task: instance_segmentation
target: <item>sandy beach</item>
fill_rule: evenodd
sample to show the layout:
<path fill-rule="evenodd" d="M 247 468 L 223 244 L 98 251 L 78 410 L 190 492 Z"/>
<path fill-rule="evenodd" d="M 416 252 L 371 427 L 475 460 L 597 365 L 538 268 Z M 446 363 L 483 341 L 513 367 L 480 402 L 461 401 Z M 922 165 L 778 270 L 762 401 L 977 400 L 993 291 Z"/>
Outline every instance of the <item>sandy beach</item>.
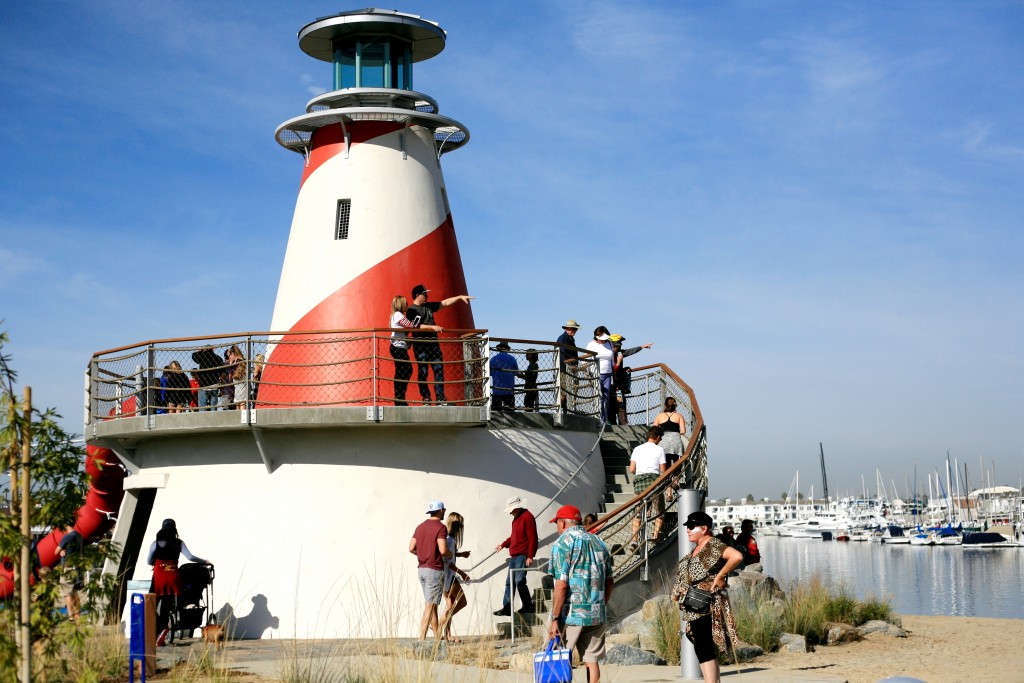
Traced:
<path fill-rule="evenodd" d="M 929 683 L 1011 683 L 1024 681 L 1024 620 L 959 617 L 908 616 L 902 619 L 908 638 L 896 638 L 882 634 L 872 634 L 859 642 L 836 647 L 819 647 L 813 654 L 776 653 L 763 656 L 737 670 L 734 666 L 723 667 L 723 681 L 791 682 L 818 681 L 857 683 L 877 683 L 888 677 L 910 676 Z M 413 660 L 384 658 L 379 660 L 359 654 L 367 647 L 365 641 L 322 641 L 317 644 L 328 657 L 322 662 L 333 661 L 336 656 L 353 657 L 364 664 L 374 659 L 377 671 L 406 671 L 408 675 L 388 676 L 397 681 L 447 680 L 498 683 L 523 683 L 532 677 L 527 673 L 490 669 L 478 669 L 461 657 L 468 666 L 428 665 L 428 674 Z M 218 667 L 235 669 L 244 683 L 276 683 L 292 648 L 280 640 L 232 642 L 216 660 Z M 679 667 L 651 666 L 629 667 L 607 666 L 605 678 L 611 683 L 658 683 L 678 680 Z M 174 659 L 188 659 L 190 650 L 202 650 L 203 644 L 182 644 L 183 650 L 173 653 Z M 466 643 L 467 653 L 479 646 Z M 211 680 L 198 676 L 195 683 Z M 159 678 L 170 678 L 165 670 Z M 492 642 L 483 649 L 494 650 Z M 164 650 L 164 658 L 173 652 Z"/>
<path fill-rule="evenodd" d="M 902 675 L 915 677 L 930 683 L 998 682 L 1003 683 L 1024 681 L 1024 620 L 963 617 L 905 616 L 902 625 L 909 635 L 904 639 L 874 633 L 861 642 L 835 647 L 819 647 L 814 653 L 800 654 L 778 652 L 759 658 L 754 664 L 760 668 L 782 671 L 805 670 L 846 677 L 850 683 L 875 683 L 887 677 Z"/>

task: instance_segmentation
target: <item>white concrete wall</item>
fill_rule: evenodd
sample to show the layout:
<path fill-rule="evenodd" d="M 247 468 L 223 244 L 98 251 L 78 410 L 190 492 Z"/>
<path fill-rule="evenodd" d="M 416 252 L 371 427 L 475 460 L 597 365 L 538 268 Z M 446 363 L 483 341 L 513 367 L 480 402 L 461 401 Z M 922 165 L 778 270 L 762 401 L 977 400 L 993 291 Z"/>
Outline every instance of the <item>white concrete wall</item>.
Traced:
<path fill-rule="evenodd" d="M 508 496 L 525 496 L 538 521 L 542 557 L 548 557 L 555 527 L 547 522 L 558 505 L 573 503 L 585 512 L 596 511 L 606 479 L 598 450 L 574 484 L 544 515 L 539 510 L 573 472 L 596 441 L 595 433 L 547 430 L 379 426 L 335 429 L 296 428 L 266 432 L 265 442 L 276 458 L 288 462 L 269 475 L 259 460 L 249 433 L 199 435 L 143 442 L 137 454 L 145 473 L 167 473 L 165 488 L 158 489 L 142 552 L 143 558 L 163 518 L 175 518 L 181 536 L 193 552 L 216 563 L 213 609 L 230 608 L 253 637 L 300 637 L 415 636 L 424 604 L 416 578 L 416 560 L 407 550 L 414 527 L 425 518 L 426 502 L 436 497 L 467 518 L 464 549 L 472 551 L 471 559 L 458 561 L 465 570 L 482 560 L 509 534 L 511 517 L 502 510 Z M 456 634 L 493 633 L 492 611 L 501 606 L 505 552 L 470 572 L 475 582 L 466 587 L 470 606 L 454 620 Z M 142 563 L 132 578 L 148 578 L 151 569 Z M 530 586 L 540 585 L 540 575 L 532 574 Z M 273 616 L 278 627 L 263 630 Z"/>

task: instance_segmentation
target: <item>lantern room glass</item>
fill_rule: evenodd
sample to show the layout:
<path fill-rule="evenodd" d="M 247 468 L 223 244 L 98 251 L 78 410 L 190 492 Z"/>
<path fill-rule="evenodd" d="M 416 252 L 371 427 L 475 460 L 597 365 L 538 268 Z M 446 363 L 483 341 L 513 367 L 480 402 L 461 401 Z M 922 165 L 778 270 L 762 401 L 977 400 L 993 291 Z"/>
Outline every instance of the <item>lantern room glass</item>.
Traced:
<path fill-rule="evenodd" d="M 394 88 L 412 90 L 412 65 L 411 44 L 392 39 L 388 40 L 345 42 L 336 42 L 333 52 L 333 81 L 334 91 L 349 88 Z"/>

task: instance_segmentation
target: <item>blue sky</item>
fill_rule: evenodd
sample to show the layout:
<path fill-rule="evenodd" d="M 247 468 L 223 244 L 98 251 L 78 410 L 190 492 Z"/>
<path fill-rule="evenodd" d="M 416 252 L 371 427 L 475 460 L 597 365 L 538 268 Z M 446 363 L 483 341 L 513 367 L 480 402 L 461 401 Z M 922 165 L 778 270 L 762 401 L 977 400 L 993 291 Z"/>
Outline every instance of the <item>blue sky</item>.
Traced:
<path fill-rule="evenodd" d="M 444 157 L 444 171 L 477 322 L 499 336 L 553 340 L 567 317 L 621 331 L 632 343 L 655 342 L 637 361 L 665 361 L 695 388 L 710 429 L 712 496 L 779 495 L 800 468 L 802 481 L 817 481 L 818 442 L 824 442 L 832 490 L 859 491 L 861 474 L 871 483 L 877 466 L 887 481 L 941 466 L 947 450 L 977 474 L 979 455 L 1001 483 L 1018 485 L 1024 465 L 1024 240 L 1020 226 L 1024 210 L 1024 6 L 1018 2 L 825 3 L 793 2 L 571 2 L 393 3 L 389 6 L 439 22 L 450 38 L 442 55 L 416 66 L 415 85 L 473 133 L 467 147 Z M 36 402 L 60 408 L 70 429 L 80 431 L 82 373 L 92 352 L 148 339 L 268 328 L 301 170 L 301 158 L 274 143 L 273 130 L 330 85 L 330 67 L 301 53 L 294 36 L 308 20 L 352 8 L 324 2 L 99 2 L 0 3 L 0 313 L 22 381 L 33 386 Z"/>

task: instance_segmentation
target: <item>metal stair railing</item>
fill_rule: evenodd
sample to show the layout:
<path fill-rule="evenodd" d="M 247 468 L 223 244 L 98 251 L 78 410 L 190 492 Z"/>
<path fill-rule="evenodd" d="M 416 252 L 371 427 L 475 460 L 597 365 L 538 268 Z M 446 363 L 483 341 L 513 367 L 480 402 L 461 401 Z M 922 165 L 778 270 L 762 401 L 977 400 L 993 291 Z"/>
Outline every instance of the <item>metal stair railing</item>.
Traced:
<path fill-rule="evenodd" d="M 693 390 L 666 365 L 657 364 L 634 369 L 634 382 L 638 376 L 649 378 L 647 382 L 658 385 L 656 393 L 664 398 L 666 391 L 681 391 L 687 400 L 688 439 L 683 456 L 647 489 L 610 513 L 599 519 L 589 530 L 598 535 L 608 546 L 614 561 L 613 579 L 618 582 L 640 568 L 642 580 L 647 580 L 650 557 L 676 537 L 679 523 L 677 512 L 678 500 L 675 490 L 681 488 L 697 489 L 706 492 L 708 488 L 706 427 Z M 660 518 L 661 526 L 659 537 L 652 539 L 650 532 Z M 656 391 L 645 391 L 640 395 L 650 395 Z M 638 533 L 635 524 L 636 519 L 640 519 Z"/>
<path fill-rule="evenodd" d="M 706 431 L 702 424 L 698 438 L 692 439 L 686 455 L 665 472 L 647 489 L 616 510 L 598 520 L 589 530 L 599 536 L 608 547 L 614 561 L 613 579 L 618 582 L 639 568 L 642 580 L 647 580 L 650 557 L 675 538 L 678 528 L 678 499 L 676 489 L 689 488 L 707 491 L 706 465 Z M 653 536 L 660 520 L 660 534 Z"/>

